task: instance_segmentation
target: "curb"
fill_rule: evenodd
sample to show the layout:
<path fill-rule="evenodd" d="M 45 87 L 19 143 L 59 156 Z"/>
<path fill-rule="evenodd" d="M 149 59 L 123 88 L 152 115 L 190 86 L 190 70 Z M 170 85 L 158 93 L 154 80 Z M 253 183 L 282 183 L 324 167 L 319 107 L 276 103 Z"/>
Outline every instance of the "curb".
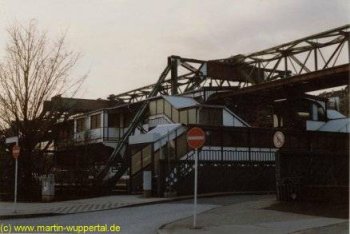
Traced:
<path fill-rule="evenodd" d="M 142 206 L 158 204 L 173 202 L 177 201 L 188 200 L 193 198 L 193 195 L 189 195 L 185 196 L 182 196 L 164 199 L 165 200 L 152 201 L 148 202 L 131 204 L 113 208 L 109 208 L 97 210 L 88 211 L 84 211 L 72 213 L 44 213 L 22 214 L 0 215 L 0 220 L 13 219 L 31 218 L 56 216 L 65 215 L 85 213 L 92 212 L 96 212 L 108 210 L 122 209 L 125 208 Z M 233 195 L 256 195 L 273 194 L 276 192 L 272 191 L 252 191 L 250 192 L 232 192 L 214 193 L 200 194 L 199 193 L 198 198 L 217 197 Z"/>
<path fill-rule="evenodd" d="M 56 213 L 36 213 L 34 214 L 21 214 L 5 215 L 0 215 L 0 220 L 15 219 L 29 218 L 44 217 L 57 216 L 62 214 Z"/>

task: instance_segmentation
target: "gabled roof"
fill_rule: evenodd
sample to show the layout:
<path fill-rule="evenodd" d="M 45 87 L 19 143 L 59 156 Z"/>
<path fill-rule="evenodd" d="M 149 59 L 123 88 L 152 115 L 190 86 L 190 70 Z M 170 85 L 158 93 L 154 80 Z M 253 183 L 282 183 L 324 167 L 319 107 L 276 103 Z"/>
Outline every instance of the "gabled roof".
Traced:
<path fill-rule="evenodd" d="M 198 105 L 199 103 L 195 100 L 194 99 L 189 97 L 171 96 L 161 96 L 167 101 L 168 101 L 171 105 L 177 109 L 189 107 Z"/>
<path fill-rule="evenodd" d="M 89 99 L 67 98 L 59 96 L 55 96 L 57 97 L 53 97 L 50 101 L 45 101 L 44 104 L 44 110 L 48 111 L 53 110 L 57 110 L 65 112 L 68 112 L 72 114 L 77 113 L 82 113 L 91 111 L 104 108 L 110 107 L 116 103 L 108 100 L 96 99 L 98 100 Z"/>

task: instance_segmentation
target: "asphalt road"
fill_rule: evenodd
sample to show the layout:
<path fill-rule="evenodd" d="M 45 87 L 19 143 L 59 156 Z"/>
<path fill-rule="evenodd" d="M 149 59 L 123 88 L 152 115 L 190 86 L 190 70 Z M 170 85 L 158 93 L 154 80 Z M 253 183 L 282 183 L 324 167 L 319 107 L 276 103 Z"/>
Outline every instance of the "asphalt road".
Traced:
<path fill-rule="evenodd" d="M 193 211 L 192 200 L 186 200 L 175 202 L 141 206 L 94 212 L 46 217 L 22 219 L 5 220 L 0 223 L 15 225 L 70 225 L 106 225 L 109 227 L 114 224 L 119 225 L 121 230 L 120 233 L 125 233 L 136 234 L 140 233 L 145 234 L 154 234 L 161 225 L 183 218 L 191 216 Z M 240 202 L 256 200 L 264 197 L 264 195 L 233 195 L 235 196 L 230 196 L 210 198 L 203 198 L 199 199 L 199 204 L 197 209 L 199 213 L 223 205 L 235 204 Z"/>

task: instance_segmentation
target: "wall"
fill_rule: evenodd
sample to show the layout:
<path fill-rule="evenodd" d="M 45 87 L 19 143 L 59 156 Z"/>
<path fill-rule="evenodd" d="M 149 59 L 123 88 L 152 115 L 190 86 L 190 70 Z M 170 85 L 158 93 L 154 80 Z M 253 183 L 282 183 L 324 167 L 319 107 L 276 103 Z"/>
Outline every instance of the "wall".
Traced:
<path fill-rule="evenodd" d="M 298 136 L 289 137 L 286 133 L 286 143 L 288 147 L 280 149 L 276 157 L 277 198 L 283 201 L 290 200 L 345 203 L 348 201 L 349 191 L 349 134 L 339 133 L 309 132 Z"/>

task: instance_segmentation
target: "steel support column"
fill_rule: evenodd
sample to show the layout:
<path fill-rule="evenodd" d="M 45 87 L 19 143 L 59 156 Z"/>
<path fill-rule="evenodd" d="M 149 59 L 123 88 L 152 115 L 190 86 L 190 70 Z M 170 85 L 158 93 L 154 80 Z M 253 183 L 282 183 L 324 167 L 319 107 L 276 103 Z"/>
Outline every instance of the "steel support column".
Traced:
<path fill-rule="evenodd" d="M 315 71 L 319 70 L 318 69 L 318 61 L 317 48 L 315 48 L 314 51 L 314 59 Z"/>
<path fill-rule="evenodd" d="M 177 56 L 170 56 L 168 59 L 168 63 L 170 67 L 171 71 L 171 95 L 175 95 L 178 94 L 178 83 L 177 79 L 178 75 L 178 60 L 181 58 Z"/>
<path fill-rule="evenodd" d="M 348 45 L 348 61 L 350 64 L 350 32 L 347 32 L 346 34 Z"/>

